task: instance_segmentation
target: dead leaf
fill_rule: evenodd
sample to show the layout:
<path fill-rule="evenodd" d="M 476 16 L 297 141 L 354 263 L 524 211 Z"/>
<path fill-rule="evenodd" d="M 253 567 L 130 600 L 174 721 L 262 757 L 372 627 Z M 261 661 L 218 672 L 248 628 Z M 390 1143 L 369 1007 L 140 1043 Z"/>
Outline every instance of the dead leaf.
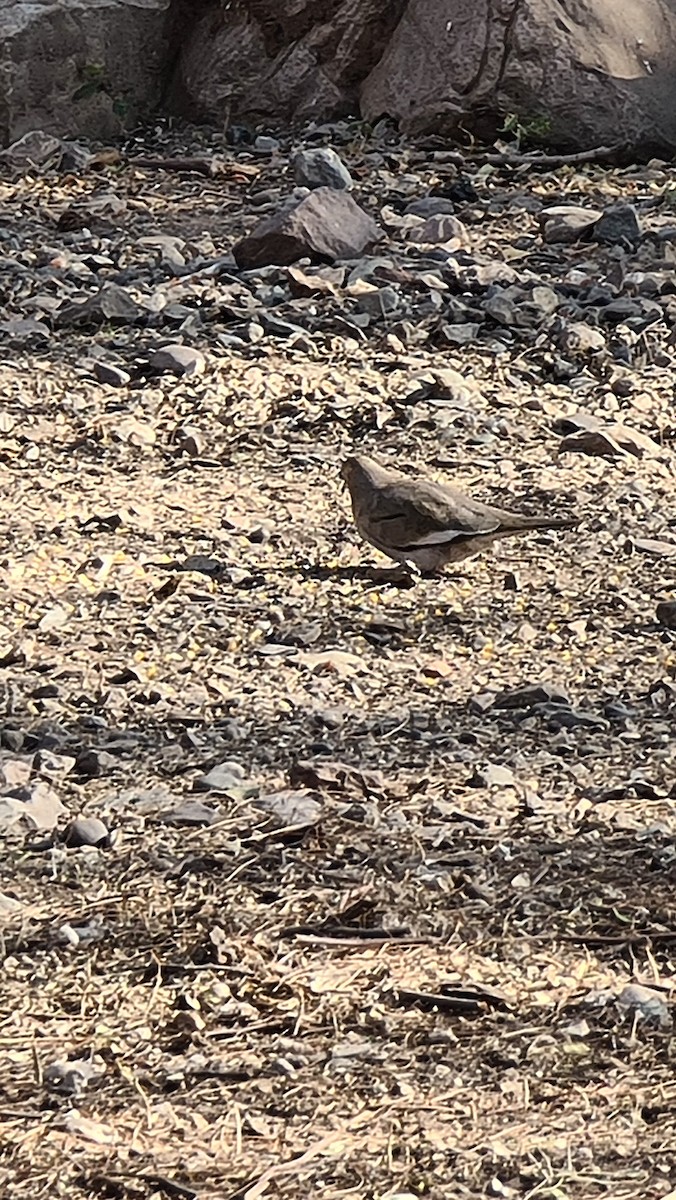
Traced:
<path fill-rule="evenodd" d="M 77 1110 L 72 1110 L 65 1118 L 65 1128 L 69 1133 L 100 1145 L 115 1145 L 117 1138 L 116 1133 L 112 1127 L 92 1119 L 81 1116 Z"/>
<path fill-rule="evenodd" d="M 291 660 L 307 668 L 314 674 L 328 673 L 337 675 L 340 679 L 347 679 L 366 670 L 366 664 L 360 656 L 344 651 L 334 650 L 320 652 L 298 651 Z"/>
<path fill-rule="evenodd" d="M 46 611 L 38 623 L 37 629 L 41 632 L 52 632 L 62 628 L 67 624 L 74 610 L 72 606 L 68 606 L 61 604 L 56 604 Z"/>

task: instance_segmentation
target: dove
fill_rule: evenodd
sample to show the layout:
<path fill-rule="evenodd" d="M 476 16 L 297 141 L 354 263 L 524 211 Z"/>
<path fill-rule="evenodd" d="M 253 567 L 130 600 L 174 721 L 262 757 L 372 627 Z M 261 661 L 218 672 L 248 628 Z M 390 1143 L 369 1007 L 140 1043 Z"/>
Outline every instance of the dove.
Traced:
<path fill-rule="evenodd" d="M 436 482 L 422 476 L 412 478 L 382 465 L 364 454 L 347 458 L 340 469 L 347 484 L 357 529 L 365 540 L 393 560 L 411 565 L 424 573 L 435 573 L 447 564 L 458 562 L 484 549 L 499 539 L 536 529 L 562 529 L 574 527 L 578 521 L 572 517 L 525 516 L 477 501 L 456 487 Z"/>

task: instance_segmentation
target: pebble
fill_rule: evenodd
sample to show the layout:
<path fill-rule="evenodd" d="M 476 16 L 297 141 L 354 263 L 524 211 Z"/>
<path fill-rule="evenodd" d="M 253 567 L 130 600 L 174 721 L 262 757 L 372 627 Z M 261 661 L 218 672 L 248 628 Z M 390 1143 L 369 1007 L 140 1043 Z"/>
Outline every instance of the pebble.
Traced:
<path fill-rule="evenodd" d="M 131 382 L 131 375 L 125 370 L 117 365 L 98 360 L 94 364 L 93 370 L 95 376 L 98 381 L 113 387 L 123 387 L 127 385 Z"/>
<path fill-rule="evenodd" d="M 176 343 L 162 347 L 154 352 L 150 359 L 150 367 L 159 374 L 171 373 L 180 376 L 200 375 L 205 371 L 206 361 L 204 354 L 199 350 L 195 348 Z"/>
<path fill-rule="evenodd" d="M 442 196 L 431 195 L 418 198 L 409 203 L 404 210 L 404 215 L 414 215 L 426 218 L 433 215 L 444 214 L 454 214 L 456 209 L 454 202 Z"/>
<path fill-rule="evenodd" d="M 76 760 L 74 770 L 76 774 L 91 777 L 108 776 L 118 764 L 116 757 L 105 751 L 92 748 L 86 748 L 79 753 Z"/>
<path fill-rule="evenodd" d="M 634 206 L 627 203 L 618 203 L 607 208 L 595 224 L 592 231 L 591 236 L 594 241 L 611 245 L 625 245 L 633 248 L 641 238 L 641 226 Z"/>
<path fill-rule="evenodd" d="M 672 630 L 676 630 L 676 600 L 671 600 L 658 603 L 656 610 L 656 616 L 659 623 L 668 629 Z"/>
<path fill-rule="evenodd" d="M 231 761 L 227 761 L 213 767 L 205 774 L 196 779 L 194 785 L 194 791 L 219 791 L 226 792 L 235 787 L 241 787 L 245 778 L 245 771 L 239 763 Z"/>
<path fill-rule="evenodd" d="M 97 818 L 78 817 L 68 825 L 64 831 L 62 839 L 65 845 L 70 848 L 85 846 L 103 847 L 110 845 L 110 834 L 105 824 Z"/>
<path fill-rule="evenodd" d="M 258 135 L 253 144 L 255 150 L 266 153 L 272 153 L 278 151 L 281 146 L 280 141 L 275 137 L 267 135 Z"/>
<path fill-rule="evenodd" d="M 311 189 L 323 186 L 340 190 L 351 190 L 353 186 L 351 174 L 334 149 L 327 147 L 314 149 L 302 149 L 293 158 L 293 173 L 296 184 Z"/>

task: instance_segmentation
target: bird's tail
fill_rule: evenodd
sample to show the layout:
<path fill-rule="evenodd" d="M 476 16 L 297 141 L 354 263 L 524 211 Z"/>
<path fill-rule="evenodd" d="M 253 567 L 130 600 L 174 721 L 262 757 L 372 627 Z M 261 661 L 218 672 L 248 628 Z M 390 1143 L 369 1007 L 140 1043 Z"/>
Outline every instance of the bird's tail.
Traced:
<path fill-rule="evenodd" d="M 573 528 L 579 524 L 579 518 L 573 517 L 552 517 L 536 516 L 532 517 L 524 516 L 514 520 L 514 530 L 523 529 L 523 530 L 534 529 L 562 529 Z"/>

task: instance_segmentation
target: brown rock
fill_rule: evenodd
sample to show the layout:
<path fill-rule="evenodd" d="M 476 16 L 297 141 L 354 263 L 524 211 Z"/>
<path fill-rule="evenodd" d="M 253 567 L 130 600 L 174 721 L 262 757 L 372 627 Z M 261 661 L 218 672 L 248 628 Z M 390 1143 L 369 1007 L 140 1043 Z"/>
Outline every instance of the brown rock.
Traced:
<path fill-rule="evenodd" d="M 98 381 L 113 387 L 122 387 L 127 385 L 131 380 L 130 374 L 118 365 L 100 360 L 96 360 L 93 365 L 93 373 Z"/>
<path fill-rule="evenodd" d="M 614 423 L 608 427 L 609 434 L 626 452 L 638 457 L 659 455 L 661 451 L 661 446 L 648 435 L 618 423 Z"/>
<path fill-rule="evenodd" d="M 676 556 L 676 543 L 660 539 L 648 538 L 633 538 L 626 541 L 625 546 L 629 553 L 635 550 L 641 553 L 660 558 L 665 557 L 670 558 Z"/>
<path fill-rule="evenodd" d="M 252 233 L 235 244 L 233 251 L 238 267 L 246 269 L 274 264 L 286 266 L 306 256 L 316 261 L 356 257 L 382 236 L 375 221 L 363 211 L 348 192 L 323 187 L 315 190 L 293 207 L 285 207 L 261 222 Z"/>
<path fill-rule="evenodd" d="M 121 120 L 135 120 L 167 91 L 169 106 L 194 117 L 259 119 L 268 115 L 286 120 L 338 116 L 358 110 L 370 121 L 389 113 L 408 131 L 453 132 L 460 124 L 478 136 L 495 135 L 506 113 L 514 113 L 526 138 L 581 147 L 618 142 L 671 153 L 676 146 L 676 109 L 672 103 L 672 82 L 676 64 L 676 8 L 672 0 L 647 0 L 641 5 L 609 4 L 607 0 L 577 0 L 572 8 L 561 0 L 535 0 L 478 6 L 471 0 L 333 0 L 330 5 L 312 6 L 304 0 L 240 0 L 226 5 L 210 0 L 194 6 L 169 0 L 45 0 L 39 5 L 23 0 L 4 0 L 0 60 L 0 145 L 38 127 L 53 133 L 108 137 L 119 134 Z M 171 35 L 179 20 L 182 52 L 172 79 L 164 78 L 173 68 Z"/>
<path fill-rule="evenodd" d="M 63 840 L 66 846 L 70 847 L 93 846 L 102 846 L 110 844 L 110 834 L 105 824 L 97 818 L 78 817 L 67 826 L 63 834 Z"/>
<path fill-rule="evenodd" d="M 595 456 L 615 457 L 622 456 L 625 452 L 621 446 L 612 438 L 608 431 L 599 428 L 585 430 L 566 436 L 559 445 L 559 453 L 580 453 Z"/>
<path fill-rule="evenodd" d="M 594 227 L 592 237 L 594 241 L 611 245 L 622 245 L 629 248 L 635 247 L 640 239 L 642 231 L 636 210 L 633 205 L 626 203 L 617 203 L 606 209 Z"/>
<path fill-rule="evenodd" d="M 676 11 L 671 0 L 648 0 L 640 6 L 609 5 L 607 0 L 577 0 L 573 12 L 559 0 L 541 0 L 479 7 L 471 0 L 334 0 L 331 6 L 299 6 L 296 0 L 252 0 L 219 9 L 207 7 L 187 35 L 173 89 L 174 101 L 195 114 L 222 120 L 228 96 L 233 98 L 232 112 L 242 118 L 269 115 L 285 118 L 329 117 L 360 109 L 371 122 L 388 113 L 407 131 L 453 132 L 460 123 L 479 136 L 494 136 L 506 112 L 516 113 L 527 135 L 531 130 L 543 141 L 585 147 L 602 143 L 635 143 L 672 149 L 676 146 L 676 110 L 671 102 L 673 73 L 676 68 Z"/>

